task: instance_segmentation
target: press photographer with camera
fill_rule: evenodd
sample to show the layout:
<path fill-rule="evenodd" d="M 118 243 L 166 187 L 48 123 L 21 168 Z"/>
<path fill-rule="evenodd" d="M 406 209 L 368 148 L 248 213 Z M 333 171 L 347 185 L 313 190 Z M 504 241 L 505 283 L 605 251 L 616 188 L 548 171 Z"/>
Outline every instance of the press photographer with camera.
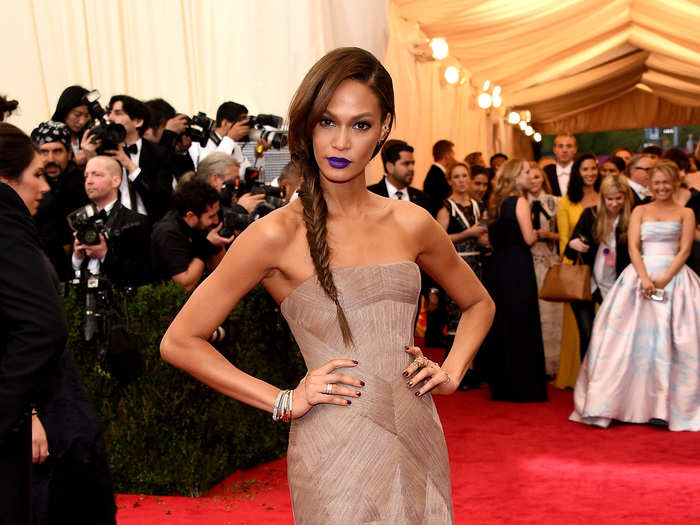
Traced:
<path fill-rule="evenodd" d="M 87 161 L 96 155 L 97 144 L 91 140 L 88 131 L 92 119 L 85 98 L 89 91 L 80 85 L 74 85 L 66 88 L 60 96 L 54 113 L 50 120 L 65 123 L 71 132 L 70 147 L 73 153 L 74 160 L 77 165 L 84 167 Z"/>
<path fill-rule="evenodd" d="M 188 151 L 193 142 L 189 132 L 193 120 L 183 114 L 178 114 L 172 106 L 162 98 L 158 98 L 145 102 L 150 114 L 149 126 L 144 134 L 144 138 L 167 149 L 170 157 L 171 170 L 175 181 L 179 181 L 182 174 L 196 169 Z"/>
<path fill-rule="evenodd" d="M 76 230 L 73 248 L 72 267 L 84 277 L 88 274 L 105 277 L 118 288 L 138 286 L 150 282 L 152 275 L 149 255 L 150 241 L 150 229 L 147 217 L 125 207 L 119 200 L 119 190 L 122 178 L 122 167 L 114 157 L 98 156 L 87 162 L 85 173 L 85 190 L 91 202 L 88 207 L 77 210 L 71 216 L 71 223 Z"/>
<path fill-rule="evenodd" d="M 224 237 L 218 234 L 223 225 L 219 220 L 219 206 L 220 196 L 217 190 L 208 183 L 197 180 L 190 180 L 180 183 L 173 194 L 173 209 L 154 225 L 151 237 L 151 256 L 155 273 L 158 278 L 164 280 L 172 279 L 188 291 L 193 290 L 201 280 L 206 270 L 212 271 L 219 263 L 225 254 L 225 248 L 234 240 L 234 236 Z"/>
<path fill-rule="evenodd" d="M 73 152 L 71 148 L 71 132 L 67 125 L 61 122 L 49 121 L 41 124 L 31 132 L 31 139 L 38 149 L 43 162 L 44 175 L 50 189 L 40 202 L 35 218 L 42 246 L 58 274 L 60 281 L 65 283 L 71 279 L 73 274 L 70 262 L 70 248 L 73 242 L 73 237 L 66 218 L 69 213 L 89 202 L 84 187 L 83 170 L 73 162 Z"/>
<path fill-rule="evenodd" d="M 286 164 L 277 180 L 278 186 L 283 190 L 283 197 L 286 202 L 290 203 L 298 198 L 298 190 L 303 182 L 303 178 L 299 169 L 292 161 L 291 161 Z"/>
<path fill-rule="evenodd" d="M 108 107 L 108 118 L 111 123 L 121 125 L 124 129 L 123 145 L 118 143 L 107 146 L 101 144 L 98 153 L 112 156 L 123 166 L 124 176 L 121 182 L 119 198 L 122 206 L 148 216 L 152 223 L 162 217 L 169 208 L 173 177 L 171 173 L 167 150 L 142 138 L 148 126 L 150 115 L 145 103 L 126 95 L 116 95 L 111 98 Z"/>

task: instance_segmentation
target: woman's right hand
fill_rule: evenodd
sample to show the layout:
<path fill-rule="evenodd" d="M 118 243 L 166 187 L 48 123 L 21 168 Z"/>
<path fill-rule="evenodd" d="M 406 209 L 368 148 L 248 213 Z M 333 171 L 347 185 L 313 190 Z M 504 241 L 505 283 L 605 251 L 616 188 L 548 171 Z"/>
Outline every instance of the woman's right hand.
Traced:
<path fill-rule="evenodd" d="M 481 225 L 477 224 L 463 231 L 465 232 L 465 237 L 479 237 L 485 233 L 488 232 L 488 228 Z"/>
<path fill-rule="evenodd" d="M 335 359 L 329 361 L 319 368 L 309 372 L 301 381 L 294 391 L 292 417 L 296 419 L 302 417 L 316 404 L 323 403 L 345 406 L 351 405 L 351 400 L 346 398 L 360 398 L 361 392 L 348 386 L 360 388 L 365 385 L 364 381 L 343 373 L 333 373 L 337 369 L 357 366 L 358 362 L 354 360 L 342 359 Z M 332 385 L 328 394 L 328 385 Z"/>
<path fill-rule="evenodd" d="M 642 293 L 643 292 L 645 296 L 649 297 L 655 293 L 656 287 L 653 281 L 648 277 L 646 277 L 641 280 Z"/>
<path fill-rule="evenodd" d="M 569 246 L 573 249 L 579 252 L 585 253 L 589 251 L 589 246 L 583 242 L 580 238 L 577 237 L 569 241 Z"/>

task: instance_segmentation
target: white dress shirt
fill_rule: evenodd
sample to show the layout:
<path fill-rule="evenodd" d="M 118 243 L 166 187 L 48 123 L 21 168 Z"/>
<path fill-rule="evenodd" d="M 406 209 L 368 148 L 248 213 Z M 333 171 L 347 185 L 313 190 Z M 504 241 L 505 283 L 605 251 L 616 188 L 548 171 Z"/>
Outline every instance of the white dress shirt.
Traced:
<path fill-rule="evenodd" d="M 100 270 L 100 266 L 104 259 L 99 259 L 89 258 L 87 268 L 89 272 L 93 275 L 99 275 Z M 83 259 L 77 259 L 74 252 L 71 259 L 72 265 L 74 271 L 77 272 L 81 269 Z M 117 200 L 115 199 L 103 208 L 108 217 L 109 216 Z"/>
<path fill-rule="evenodd" d="M 228 136 L 221 137 L 216 131 L 213 131 L 214 135 L 221 140 L 217 146 L 215 141 L 210 138 L 203 148 L 199 142 L 193 142 L 188 151 L 191 157 L 196 171 L 199 163 L 211 153 L 217 151 L 223 152 L 232 156 L 239 163 L 241 176 L 245 173 L 245 169 L 251 164 L 243 153 L 240 145 Z"/>
<path fill-rule="evenodd" d="M 556 163 L 556 172 L 558 181 L 562 196 L 567 195 L 569 181 L 573 162 L 570 162 L 568 165 L 563 167 Z"/>
<path fill-rule="evenodd" d="M 140 137 L 135 143 L 137 147 L 137 153 L 129 153 L 130 159 L 137 167 L 133 172 L 127 173 L 126 168 L 123 168 L 123 174 L 119 188 L 120 192 L 120 197 L 121 204 L 127 208 L 138 212 L 144 215 L 148 215 L 141 197 L 137 192 L 134 192 L 136 203 L 131 203 L 131 195 L 129 191 L 129 186 L 128 181 L 134 182 L 141 172 L 141 170 L 139 166 L 140 156 L 142 149 L 142 139 Z"/>
<path fill-rule="evenodd" d="M 389 198 L 399 200 L 410 200 L 407 187 L 403 189 L 398 189 L 393 185 L 389 181 L 386 176 L 384 179 L 386 185 Z M 397 192 L 401 192 L 402 195 L 400 199 L 397 195 Z"/>
<path fill-rule="evenodd" d="M 637 195 L 642 200 L 649 196 L 649 189 L 645 186 L 638 183 L 629 178 L 628 179 L 629 184 L 632 189 Z"/>

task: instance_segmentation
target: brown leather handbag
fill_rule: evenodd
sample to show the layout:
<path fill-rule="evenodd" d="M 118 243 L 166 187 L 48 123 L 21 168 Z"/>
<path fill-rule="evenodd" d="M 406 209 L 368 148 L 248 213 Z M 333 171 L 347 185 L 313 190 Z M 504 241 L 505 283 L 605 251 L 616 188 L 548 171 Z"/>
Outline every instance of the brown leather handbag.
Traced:
<path fill-rule="evenodd" d="M 581 256 L 579 255 L 575 264 L 567 264 L 563 263 L 554 265 L 548 270 L 539 294 L 540 299 L 553 302 L 564 302 L 591 301 L 592 297 L 590 285 L 590 267 L 582 262 Z"/>

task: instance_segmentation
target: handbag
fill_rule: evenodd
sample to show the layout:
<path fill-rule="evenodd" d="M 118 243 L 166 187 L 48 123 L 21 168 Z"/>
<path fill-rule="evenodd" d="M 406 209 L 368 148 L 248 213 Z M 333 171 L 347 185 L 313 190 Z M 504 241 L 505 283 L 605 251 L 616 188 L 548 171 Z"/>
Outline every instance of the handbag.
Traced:
<path fill-rule="evenodd" d="M 539 294 L 540 299 L 553 302 L 564 302 L 591 301 L 592 297 L 590 283 L 590 274 L 591 270 L 589 266 L 583 263 L 580 253 L 575 264 L 561 264 L 552 265 L 545 276 L 543 284 Z"/>

